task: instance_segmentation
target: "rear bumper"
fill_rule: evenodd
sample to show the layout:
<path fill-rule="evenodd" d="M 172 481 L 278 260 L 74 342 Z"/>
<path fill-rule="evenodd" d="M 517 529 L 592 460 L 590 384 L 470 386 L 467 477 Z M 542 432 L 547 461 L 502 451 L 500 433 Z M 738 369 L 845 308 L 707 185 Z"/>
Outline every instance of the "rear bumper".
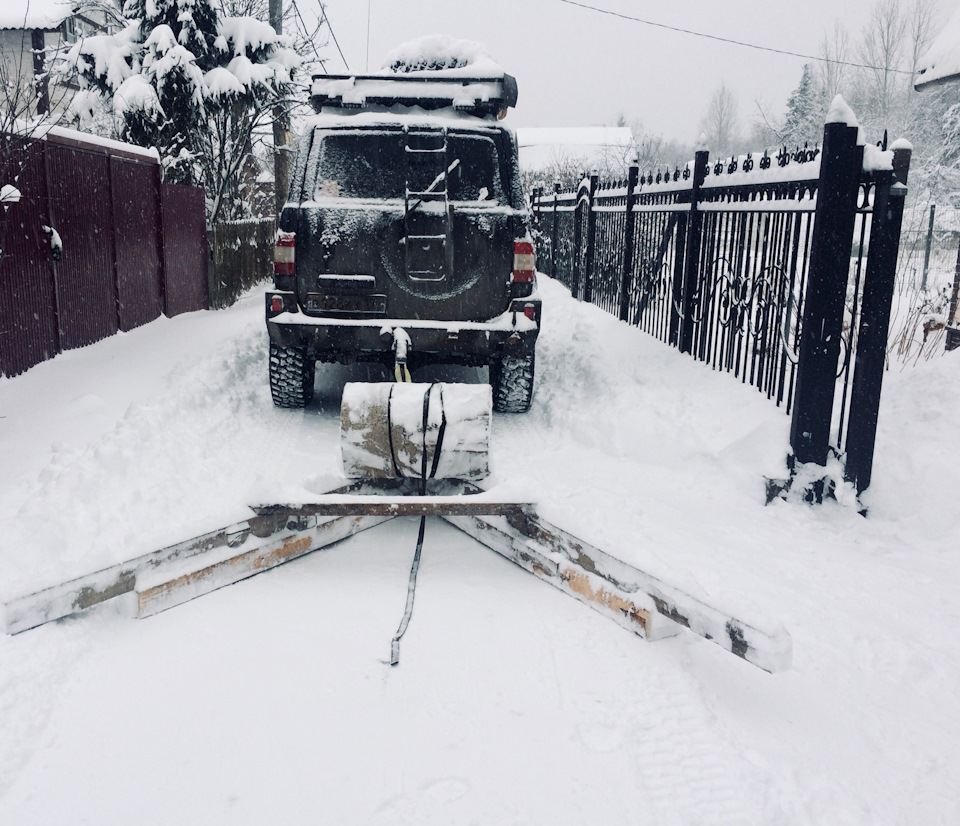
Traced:
<path fill-rule="evenodd" d="M 294 294 L 268 290 L 266 295 L 267 325 L 270 340 L 281 347 L 305 347 L 317 360 L 350 363 L 356 361 L 393 361 L 394 329 L 403 328 L 410 340 L 409 360 L 413 363 L 455 363 L 482 365 L 501 355 L 524 356 L 533 354 L 539 329 L 541 305 L 537 296 L 512 300 L 509 310 L 496 318 L 483 322 L 430 321 L 405 319 L 369 318 L 356 319 L 308 316 L 298 311 Z M 279 313 L 271 312 L 274 296 L 282 297 L 285 310 Z M 523 313 L 532 304 L 533 320 Z"/>

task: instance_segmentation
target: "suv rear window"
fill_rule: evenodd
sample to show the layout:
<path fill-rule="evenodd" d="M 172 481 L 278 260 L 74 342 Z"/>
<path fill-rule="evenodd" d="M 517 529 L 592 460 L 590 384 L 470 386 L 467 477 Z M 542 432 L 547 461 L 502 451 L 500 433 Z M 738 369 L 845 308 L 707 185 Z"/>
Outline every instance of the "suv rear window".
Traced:
<path fill-rule="evenodd" d="M 315 201 L 330 198 L 352 198 L 382 200 L 404 199 L 407 181 L 406 137 L 400 132 L 340 131 L 333 132 L 317 129 L 307 164 L 307 191 Z M 500 163 L 496 145 L 492 138 L 484 135 L 448 135 L 445 167 L 459 159 L 447 182 L 450 201 L 507 203 L 500 176 Z"/>

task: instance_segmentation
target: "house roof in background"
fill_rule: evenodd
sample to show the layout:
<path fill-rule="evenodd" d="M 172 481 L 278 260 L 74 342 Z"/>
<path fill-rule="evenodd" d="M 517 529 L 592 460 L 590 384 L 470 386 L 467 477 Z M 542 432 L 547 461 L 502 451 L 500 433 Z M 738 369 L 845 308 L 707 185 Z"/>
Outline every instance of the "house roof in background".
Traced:
<path fill-rule="evenodd" d="M 526 169 L 542 169 L 556 163 L 579 162 L 585 169 L 600 162 L 612 152 L 624 153 L 633 141 L 632 130 L 628 127 L 534 127 L 516 129 L 521 166 Z"/>
<path fill-rule="evenodd" d="M 70 0 L 4 0 L 0 6 L 0 29 L 24 29 L 28 30 L 37 29 L 50 30 L 58 28 L 62 22 L 73 14 L 74 3 Z"/>
<path fill-rule="evenodd" d="M 918 72 L 915 78 L 915 88 L 920 91 L 948 82 L 960 80 L 960 10 L 957 10 L 935 38 L 930 48 L 922 57 L 918 64 Z"/>

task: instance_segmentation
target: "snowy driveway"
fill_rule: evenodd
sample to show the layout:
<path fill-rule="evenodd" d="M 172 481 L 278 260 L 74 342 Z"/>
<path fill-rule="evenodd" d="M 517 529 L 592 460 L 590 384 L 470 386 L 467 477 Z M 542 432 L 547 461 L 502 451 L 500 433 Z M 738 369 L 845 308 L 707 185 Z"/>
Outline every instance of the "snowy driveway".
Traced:
<path fill-rule="evenodd" d="M 786 674 L 768 675 L 691 634 L 647 644 L 437 521 L 429 525 L 414 614 L 398 669 L 383 665 L 403 605 L 417 522 L 403 519 L 148 620 L 126 620 L 111 606 L 0 641 L 0 820 L 4 823 L 303 823 L 436 823 L 883 824 L 960 822 L 960 713 L 957 706 L 960 558 L 951 537 L 956 512 L 960 358 L 945 358 L 887 378 L 869 520 L 847 506 L 763 505 L 763 476 L 782 473 L 790 419 L 756 392 L 571 299 L 559 285 L 546 282 L 535 408 L 526 416 L 495 418 L 492 450 L 495 478 L 530 492 L 545 517 L 626 561 L 734 611 L 743 606 L 790 629 L 795 664 Z M 338 485 L 338 391 L 367 368 L 320 367 L 317 400 L 305 413 L 274 410 L 267 387 L 261 298 L 255 292 L 229 311 L 179 316 L 59 357 L 15 379 L 0 379 L 0 595 L 8 597 L 246 518 L 248 502 L 283 501 Z"/>

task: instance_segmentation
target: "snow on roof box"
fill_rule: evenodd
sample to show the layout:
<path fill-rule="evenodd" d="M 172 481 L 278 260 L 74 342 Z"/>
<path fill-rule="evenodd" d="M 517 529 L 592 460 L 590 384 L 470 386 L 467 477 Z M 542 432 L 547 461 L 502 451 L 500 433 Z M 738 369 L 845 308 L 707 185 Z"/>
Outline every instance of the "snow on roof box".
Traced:
<path fill-rule="evenodd" d="M 318 113 L 324 107 L 344 109 L 359 109 L 375 106 L 395 106 L 418 107 L 429 110 L 453 107 L 457 110 L 480 116 L 497 115 L 516 104 L 518 93 L 515 77 L 505 73 L 498 77 L 465 77 L 461 75 L 450 75 L 442 71 L 413 71 L 402 74 L 352 75 L 314 75 L 311 91 L 311 102 Z"/>
<path fill-rule="evenodd" d="M 414 71 L 464 69 L 469 67 L 472 73 L 477 74 L 499 76 L 504 72 L 492 59 L 487 52 L 485 46 L 477 42 L 453 38 L 445 35 L 429 35 L 399 45 L 389 52 L 382 69 L 397 73 Z"/>
<path fill-rule="evenodd" d="M 314 75 L 310 98 L 317 113 L 324 107 L 351 109 L 399 105 L 433 110 L 452 107 L 457 110 L 479 116 L 500 115 L 507 109 L 516 105 L 518 92 L 516 80 L 487 55 L 482 44 L 440 36 L 428 36 L 397 47 L 387 56 L 387 65 L 377 73 L 361 75 Z"/>

